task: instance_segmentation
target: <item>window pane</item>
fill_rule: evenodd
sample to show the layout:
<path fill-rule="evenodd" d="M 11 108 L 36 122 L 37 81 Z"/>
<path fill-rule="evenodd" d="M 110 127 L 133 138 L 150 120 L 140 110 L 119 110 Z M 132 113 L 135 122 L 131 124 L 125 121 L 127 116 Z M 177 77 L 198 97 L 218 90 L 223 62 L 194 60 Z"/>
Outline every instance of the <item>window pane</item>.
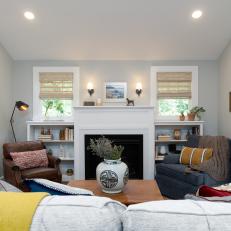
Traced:
<path fill-rule="evenodd" d="M 60 117 L 70 117 L 72 114 L 72 100 L 68 100 L 52 99 L 49 99 L 45 100 L 41 100 L 42 106 L 42 116 L 47 117 L 59 118 Z"/>
<path fill-rule="evenodd" d="M 188 110 L 190 101 L 189 99 L 159 99 L 158 102 L 158 114 L 161 116 L 174 116 L 179 115 L 182 111 L 186 112 Z"/>

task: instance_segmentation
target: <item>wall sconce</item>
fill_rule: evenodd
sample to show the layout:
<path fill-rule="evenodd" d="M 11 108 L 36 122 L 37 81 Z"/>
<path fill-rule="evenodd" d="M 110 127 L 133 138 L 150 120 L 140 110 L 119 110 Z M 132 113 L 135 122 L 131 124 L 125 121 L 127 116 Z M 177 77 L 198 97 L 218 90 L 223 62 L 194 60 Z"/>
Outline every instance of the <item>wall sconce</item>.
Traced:
<path fill-rule="evenodd" d="M 87 87 L 88 92 L 90 96 L 94 93 L 94 89 L 93 84 L 92 82 L 88 82 Z"/>
<path fill-rule="evenodd" d="M 137 84 L 136 82 L 136 93 L 139 97 L 141 95 L 142 91 L 142 83 L 138 82 Z"/>

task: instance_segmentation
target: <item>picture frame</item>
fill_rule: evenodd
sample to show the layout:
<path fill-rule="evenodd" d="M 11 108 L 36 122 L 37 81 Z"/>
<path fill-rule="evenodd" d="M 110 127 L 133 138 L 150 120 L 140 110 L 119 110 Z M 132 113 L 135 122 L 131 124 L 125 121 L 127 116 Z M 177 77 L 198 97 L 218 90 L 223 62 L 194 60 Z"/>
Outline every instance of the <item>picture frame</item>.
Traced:
<path fill-rule="evenodd" d="M 105 82 L 104 87 L 104 102 L 126 102 L 127 94 L 127 83 L 125 82 Z"/>

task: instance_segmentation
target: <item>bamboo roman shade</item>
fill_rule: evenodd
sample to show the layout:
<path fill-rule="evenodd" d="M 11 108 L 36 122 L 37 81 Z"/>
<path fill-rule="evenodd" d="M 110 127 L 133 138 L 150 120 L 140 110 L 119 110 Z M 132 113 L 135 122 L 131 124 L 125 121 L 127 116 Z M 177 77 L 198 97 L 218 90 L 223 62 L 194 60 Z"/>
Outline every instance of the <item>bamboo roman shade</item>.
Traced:
<path fill-rule="evenodd" d="M 192 95 L 192 73 L 190 72 L 158 72 L 157 75 L 157 98 L 160 99 L 191 99 Z"/>
<path fill-rule="evenodd" d="M 63 72 L 41 72 L 39 77 L 40 85 L 40 93 L 39 95 L 40 99 L 73 99 L 73 73 Z"/>

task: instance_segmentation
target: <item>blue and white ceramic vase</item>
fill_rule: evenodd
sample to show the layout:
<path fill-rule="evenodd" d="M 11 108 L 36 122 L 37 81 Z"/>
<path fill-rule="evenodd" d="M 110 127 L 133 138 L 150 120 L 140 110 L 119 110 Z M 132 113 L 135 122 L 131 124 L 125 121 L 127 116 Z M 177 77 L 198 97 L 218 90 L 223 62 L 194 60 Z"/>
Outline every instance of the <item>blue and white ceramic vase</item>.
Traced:
<path fill-rule="evenodd" d="M 128 180 L 129 175 L 129 171 L 127 165 L 119 159 L 117 160 L 108 160 L 104 159 L 104 161 L 99 164 L 96 169 L 96 175 L 98 184 L 101 186 L 103 192 L 112 194 L 116 193 L 120 193 L 122 191 Z"/>

